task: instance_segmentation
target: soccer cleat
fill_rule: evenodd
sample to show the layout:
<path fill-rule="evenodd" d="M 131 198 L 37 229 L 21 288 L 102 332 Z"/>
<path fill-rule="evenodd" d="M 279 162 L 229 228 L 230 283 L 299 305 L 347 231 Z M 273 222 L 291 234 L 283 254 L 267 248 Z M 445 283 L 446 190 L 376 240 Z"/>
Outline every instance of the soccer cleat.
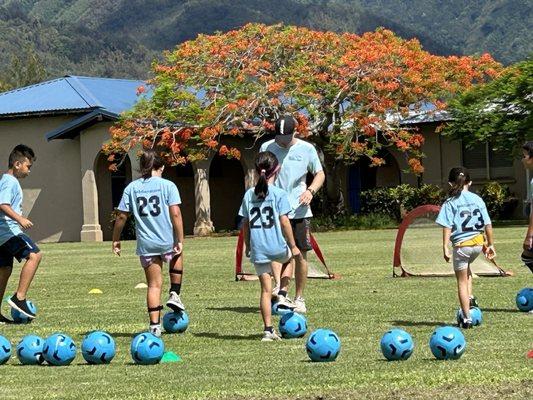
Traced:
<path fill-rule="evenodd" d="M 15 322 L 7 318 L 1 314 L 0 315 L 0 324 L 12 324 Z"/>
<path fill-rule="evenodd" d="M 461 318 L 461 319 L 458 325 L 459 325 L 460 328 L 465 329 L 469 329 L 473 327 L 473 322 L 471 318 Z"/>
<path fill-rule="evenodd" d="M 166 303 L 166 306 L 173 310 L 175 312 L 181 311 L 185 311 L 185 307 L 182 302 L 180 296 L 176 292 L 172 291 L 169 293 L 169 297 Z"/>
<path fill-rule="evenodd" d="M 262 337 L 261 341 L 266 342 L 282 340 L 282 339 L 275 331 L 269 332 L 271 331 L 264 331 L 263 337 Z"/>
<path fill-rule="evenodd" d="M 476 298 L 474 297 L 470 297 L 469 302 L 469 304 L 470 308 L 474 307 L 478 307 L 479 309 L 479 305 Z"/>
<path fill-rule="evenodd" d="M 30 319 L 34 319 L 36 316 L 29 308 L 25 299 L 23 300 L 19 300 L 16 295 L 16 293 L 8 300 L 8 304 L 14 309 L 18 311 L 25 316 Z"/>
<path fill-rule="evenodd" d="M 294 303 L 295 307 L 293 311 L 297 313 L 304 314 L 308 311 L 307 310 L 304 298 L 300 297 L 296 297 L 298 298 L 295 298 Z"/>
<path fill-rule="evenodd" d="M 278 306 L 281 306 L 281 308 L 285 308 L 288 309 L 293 310 L 297 307 L 296 306 L 290 299 L 285 296 L 281 295 L 279 295 L 278 294 L 277 299 Z"/>
<path fill-rule="evenodd" d="M 149 332 L 158 338 L 162 336 L 162 333 L 161 324 L 150 324 L 149 328 Z"/>
<path fill-rule="evenodd" d="M 276 302 L 277 300 L 278 302 L 278 296 L 280 288 L 281 287 L 277 286 L 273 288 L 272 293 L 272 301 Z"/>

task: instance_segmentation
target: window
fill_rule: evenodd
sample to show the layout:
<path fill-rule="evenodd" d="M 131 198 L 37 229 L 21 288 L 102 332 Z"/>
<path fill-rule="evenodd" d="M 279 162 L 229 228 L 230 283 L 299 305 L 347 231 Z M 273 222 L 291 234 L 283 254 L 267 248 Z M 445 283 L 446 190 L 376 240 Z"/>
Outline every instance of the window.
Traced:
<path fill-rule="evenodd" d="M 476 180 L 492 180 L 499 179 L 514 178 L 513 157 L 510 151 L 494 150 L 489 143 L 485 143 L 466 148 L 463 144 L 463 164 L 470 172 L 471 178 Z"/>

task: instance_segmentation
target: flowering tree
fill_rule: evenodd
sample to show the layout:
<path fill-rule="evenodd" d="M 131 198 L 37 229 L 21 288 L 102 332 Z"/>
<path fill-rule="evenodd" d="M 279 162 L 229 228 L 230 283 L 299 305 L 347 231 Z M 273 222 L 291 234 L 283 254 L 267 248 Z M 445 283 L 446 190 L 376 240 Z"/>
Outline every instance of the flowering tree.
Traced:
<path fill-rule="evenodd" d="M 382 146 L 393 146 L 406 154 L 410 168 L 416 175 L 423 172 L 421 147 L 425 139 L 416 130 L 401 126 L 399 117 L 408 113 L 411 107 L 424 101 L 434 102 L 440 110 L 452 94 L 496 75 L 501 67 L 488 55 L 477 57 L 439 57 L 424 51 L 417 40 L 403 40 L 384 28 L 361 36 L 348 33 L 319 32 L 300 27 L 277 25 L 248 24 L 241 29 L 209 36 L 205 35 L 179 45 L 172 51 L 165 53 L 165 62 L 154 65 L 155 78 L 149 82 L 153 89 L 153 96 L 148 100 L 142 100 L 111 129 L 112 139 L 104 148 L 110 153 L 123 151 L 140 142 L 146 147 L 158 146 L 171 163 L 182 163 L 206 157 L 210 151 L 217 151 L 222 155 L 239 158 L 239 151 L 222 143 L 225 136 L 261 135 L 273 129 L 273 123 L 282 114 L 292 114 L 299 123 L 297 128 L 300 135 L 316 143 L 324 153 L 329 199 L 335 203 L 339 198 L 337 167 L 343 162 L 352 162 L 362 157 L 368 158 L 373 166 L 383 165 L 384 161 L 377 153 Z"/>

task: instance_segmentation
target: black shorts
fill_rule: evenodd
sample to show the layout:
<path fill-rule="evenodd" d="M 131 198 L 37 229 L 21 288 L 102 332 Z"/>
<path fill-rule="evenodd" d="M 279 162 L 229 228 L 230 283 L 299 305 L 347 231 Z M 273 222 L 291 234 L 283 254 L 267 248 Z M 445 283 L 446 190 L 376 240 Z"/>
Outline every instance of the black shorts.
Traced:
<path fill-rule="evenodd" d="M 26 234 L 21 234 L 12 237 L 0 246 L 0 267 L 12 267 L 13 265 L 14 258 L 16 258 L 18 262 L 28 258 L 31 253 L 39 253 L 40 250 L 36 244 Z"/>
<path fill-rule="evenodd" d="M 291 224 L 296 245 L 300 251 L 308 251 L 312 250 L 312 247 L 310 237 L 310 218 L 303 218 L 299 219 L 290 219 Z"/>

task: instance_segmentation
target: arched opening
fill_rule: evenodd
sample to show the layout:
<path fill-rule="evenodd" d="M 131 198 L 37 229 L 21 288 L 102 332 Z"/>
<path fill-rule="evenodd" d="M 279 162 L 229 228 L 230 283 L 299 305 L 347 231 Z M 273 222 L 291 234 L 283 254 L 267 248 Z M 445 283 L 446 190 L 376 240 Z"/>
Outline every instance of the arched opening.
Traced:
<path fill-rule="evenodd" d="M 385 165 L 378 167 L 371 167 L 369 158 L 361 159 L 348 167 L 348 196 L 350 207 L 353 213 L 359 213 L 361 208 L 360 199 L 360 192 L 377 187 L 391 187 L 401 184 L 401 171 L 397 161 L 389 151 L 382 149 L 379 154 L 385 161 Z"/>
<path fill-rule="evenodd" d="M 240 161 L 233 159 L 229 159 L 216 155 L 213 159 L 210 166 L 209 181 L 211 200 L 211 219 L 217 231 L 237 229 L 238 220 L 237 216 L 245 189 L 244 182 L 244 171 Z"/>
<path fill-rule="evenodd" d="M 114 209 L 119 205 L 124 189 L 131 181 L 131 163 L 128 155 L 116 171 L 109 171 L 109 163 L 105 154 L 99 153 L 95 161 L 95 174 L 98 193 L 98 203 L 99 221 L 103 234 L 103 240 L 112 240 L 112 214 Z"/>
<path fill-rule="evenodd" d="M 181 203 L 180 207 L 182 215 L 184 229 L 184 233 L 188 235 L 193 234 L 193 230 L 195 222 L 195 198 L 194 175 L 192 164 L 188 163 L 184 165 L 179 165 L 172 167 L 166 167 L 163 174 L 163 178 L 167 179 L 175 183 L 178 188 L 181 199 Z"/>

